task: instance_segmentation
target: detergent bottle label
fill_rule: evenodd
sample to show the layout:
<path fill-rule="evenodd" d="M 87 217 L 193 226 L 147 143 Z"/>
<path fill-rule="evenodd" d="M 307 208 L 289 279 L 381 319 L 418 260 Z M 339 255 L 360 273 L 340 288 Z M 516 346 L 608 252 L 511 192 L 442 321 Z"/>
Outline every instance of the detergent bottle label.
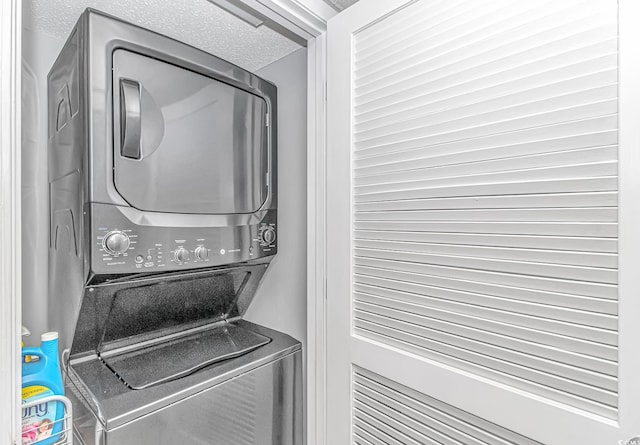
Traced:
<path fill-rule="evenodd" d="M 57 402 L 46 402 L 22 408 L 22 445 L 27 445 L 50 437 L 52 433 L 57 416 Z M 52 390 L 44 386 L 34 385 L 22 388 L 22 398 L 23 404 L 46 396 L 55 395 Z"/>

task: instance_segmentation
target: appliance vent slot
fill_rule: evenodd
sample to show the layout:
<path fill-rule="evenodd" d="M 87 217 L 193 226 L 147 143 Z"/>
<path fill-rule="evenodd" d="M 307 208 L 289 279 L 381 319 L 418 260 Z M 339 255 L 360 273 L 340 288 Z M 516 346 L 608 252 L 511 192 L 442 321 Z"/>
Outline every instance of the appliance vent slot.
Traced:
<path fill-rule="evenodd" d="M 418 392 L 378 375 L 356 367 L 353 376 L 353 443 L 359 445 L 383 444 L 404 445 L 434 444 L 459 445 L 542 445 L 537 442 L 476 416 Z"/>
<path fill-rule="evenodd" d="M 353 324 L 355 334 L 556 401 L 616 420 L 618 397 L 618 104 L 617 3 L 573 0 L 560 2 L 449 2 L 418 1 L 355 34 L 352 103 L 352 257 Z"/>

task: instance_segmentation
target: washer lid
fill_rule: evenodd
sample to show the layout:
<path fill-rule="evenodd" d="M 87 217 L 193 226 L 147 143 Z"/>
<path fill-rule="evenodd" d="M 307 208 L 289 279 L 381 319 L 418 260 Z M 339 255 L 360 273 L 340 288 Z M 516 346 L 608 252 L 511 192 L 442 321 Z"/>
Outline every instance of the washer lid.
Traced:
<path fill-rule="evenodd" d="M 198 332 L 167 339 L 158 339 L 153 344 L 142 346 L 137 349 L 100 356 L 105 365 L 130 388 L 138 390 L 183 377 L 212 364 L 232 358 L 238 357 L 269 343 L 271 339 L 267 337 L 229 323 Z"/>
<path fill-rule="evenodd" d="M 160 339 L 169 339 L 195 332 L 203 327 L 235 321 L 246 312 L 269 262 L 260 260 L 253 264 L 243 264 L 207 270 L 158 274 L 137 279 L 124 279 L 86 287 L 74 332 L 71 357 L 98 354 L 105 357 L 118 350 L 129 350 L 140 349 L 141 345 L 153 345 Z"/>

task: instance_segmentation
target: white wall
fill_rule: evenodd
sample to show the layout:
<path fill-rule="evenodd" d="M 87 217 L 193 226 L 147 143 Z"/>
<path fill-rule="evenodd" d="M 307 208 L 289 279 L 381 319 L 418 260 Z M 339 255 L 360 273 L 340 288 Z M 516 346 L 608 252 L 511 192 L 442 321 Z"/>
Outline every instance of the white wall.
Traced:
<path fill-rule="evenodd" d="M 49 70 L 63 46 L 64 40 L 39 32 L 23 29 L 22 112 L 22 245 L 23 251 L 22 278 L 23 325 L 29 328 L 33 334 L 27 341 L 28 345 L 39 343 L 40 334 L 47 331 L 47 291 L 49 222 L 48 209 L 47 142 L 47 94 L 46 78 Z"/>
<path fill-rule="evenodd" d="M 278 91 L 278 253 L 272 262 L 245 317 L 250 321 L 284 332 L 299 340 L 305 345 L 306 341 L 306 93 L 306 72 L 307 54 L 306 49 L 301 49 L 260 70 L 256 74 L 276 84 Z"/>

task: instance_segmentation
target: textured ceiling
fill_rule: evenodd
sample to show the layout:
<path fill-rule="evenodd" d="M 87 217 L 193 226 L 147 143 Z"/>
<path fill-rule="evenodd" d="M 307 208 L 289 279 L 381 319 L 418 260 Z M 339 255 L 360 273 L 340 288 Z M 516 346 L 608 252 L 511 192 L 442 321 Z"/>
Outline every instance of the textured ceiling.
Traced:
<path fill-rule="evenodd" d="M 339 11 L 341 11 L 352 5 L 358 1 L 359 0 L 323 0 L 327 3 L 338 10 Z"/>
<path fill-rule="evenodd" d="M 138 25 L 166 35 L 202 49 L 251 71 L 261 68 L 300 48 L 297 44 L 264 25 L 256 28 L 249 25 L 206 0 L 46 0 L 23 0 L 23 23 L 26 28 L 48 34 L 65 40 L 79 16 L 86 7 L 92 7 Z"/>

